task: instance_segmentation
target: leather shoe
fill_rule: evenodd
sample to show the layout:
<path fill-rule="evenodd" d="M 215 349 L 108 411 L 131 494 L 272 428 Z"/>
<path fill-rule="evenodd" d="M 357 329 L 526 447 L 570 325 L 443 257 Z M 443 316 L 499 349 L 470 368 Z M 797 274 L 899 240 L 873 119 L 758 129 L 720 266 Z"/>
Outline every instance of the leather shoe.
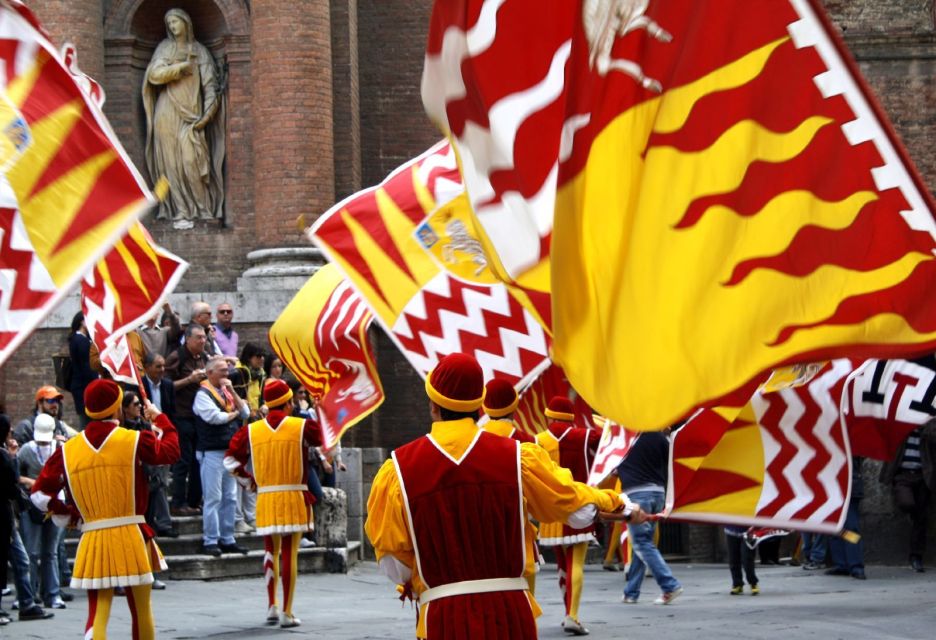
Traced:
<path fill-rule="evenodd" d="M 855 579 L 862 580 L 866 580 L 867 578 L 865 573 L 863 569 L 859 568 L 856 568 L 851 571 L 851 577 Z"/>
<path fill-rule="evenodd" d="M 188 516 L 192 516 L 200 514 L 200 510 L 186 505 L 181 507 L 172 507 L 170 510 L 171 515 L 181 517 Z"/>
<path fill-rule="evenodd" d="M 825 575 L 840 576 L 846 576 L 850 575 L 849 571 L 846 569 L 838 567 L 833 567 L 825 571 Z"/>
<path fill-rule="evenodd" d="M 60 596 L 63 601 L 67 603 L 68 602 L 72 602 L 74 599 L 74 595 L 66 592 L 64 591 L 60 591 Z"/>
<path fill-rule="evenodd" d="M 20 611 L 18 617 L 19 621 L 42 620 L 49 619 L 54 617 L 54 613 L 45 611 L 39 606 L 34 604 L 34 605 Z"/>
<path fill-rule="evenodd" d="M 249 553 L 246 548 L 242 547 L 235 543 L 231 544 L 226 544 L 222 543 L 218 545 L 221 552 L 226 553 L 236 553 L 246 555 Z"/>
<path fill-rule="evenodd" d="M 202 553 L 215 557 L 219 557 L 222 555 L 222 551 L 218 544 L 210 544 L 208 545 L 203 545 L 202 549 Z"/>
<path fill-rule="evenodd" d="M 160 580 L 154 578 L 154 582 L 152 584 L 152 589 L 155 590 L 165 590 L 167 587 L 166 583 Z"/>
<path fill-rule="evenodd" d="M 156 530 L 156 536 L 162 538 L 178 538 L 179 534 L 177 530 L 171 529 L 169 530 Z"/>
<path fill-rule="evenodd" d="M 915 572 L 921 573 L 925 572 L 923 565 L 921 556 L 910 556 L 910 565 L 911 569 Z"/>

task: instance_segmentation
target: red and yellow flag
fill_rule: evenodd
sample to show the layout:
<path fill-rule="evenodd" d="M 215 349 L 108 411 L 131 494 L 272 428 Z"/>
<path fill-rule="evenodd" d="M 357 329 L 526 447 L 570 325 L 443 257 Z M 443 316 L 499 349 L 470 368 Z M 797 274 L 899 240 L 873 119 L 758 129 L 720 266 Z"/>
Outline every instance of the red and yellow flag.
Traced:
<path fill-rule="evenodd" d="M 156 312 L 175 288 L 188 267 L 188 263 L 154 243 L 142 224 L 136 223 L 130 229 L 81 281 L 81 306 L 90 335 L 99 351 L 102 363 L 117 380 L 137 384 L 133 371 L 134 364 L 140 367 L 142 363 L 134 363 L 125 336 Z"/>
<path fill-rule="evenodd" d="M 372 347 L 368 339 L 367 330 L 373 319 L 373 315 L 336 266 L 330 263 L 317 271 L 289 304 L 270 329 L 269 338 L 274 350 L 286 366 L 318 401 L 318 418 L 323 430 L 323 440 L 326 448 L 334 447 L 345 431 L 378 408 L 384 400 L 384 393 L 376 368 Z"/>
<path fill-rule="evenodd" d="M 427 48 L 422 94 L 428 112 L 449 135 L 457 151 L 480 237 L 496 273 L 509 281 L 552 287 L 554 360 L 596 411 L 636 430 L 657 429 L 673 423 L 699 406 L 736 394 L 747 398 L 772 367 L 837 358 L 897 357 L 936 350 L 936 307 L 925 294 L 936 289 L 936 234 L 931 197 L 816 0 L 727 0 L 707 3 L 649 0 L 449 0 L 436 3 Z"/>
<path fill-rule="evenodd" d="M 32 15 L 21 3 L 6 1 L 0 4 L 0 364 L 5 360 L 94 263 L 106 253 L 154 199 L 117 140 L 98 105 L 99 95 L 91 97 L 81 89 L 88 83 L 73 76 Z"/>

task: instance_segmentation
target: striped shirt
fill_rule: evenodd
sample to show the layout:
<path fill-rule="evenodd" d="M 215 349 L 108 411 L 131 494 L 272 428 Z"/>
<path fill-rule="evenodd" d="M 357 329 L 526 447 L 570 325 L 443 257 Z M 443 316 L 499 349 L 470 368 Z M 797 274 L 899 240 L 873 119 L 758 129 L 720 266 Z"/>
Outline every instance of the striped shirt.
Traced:
<path fill-rule="evenodd" d="M 900 465 L 900 469 L 913 470 L 918 470 L 922 469 L 922 464 L 920 446 L 920 433 L 919 429 L 914 429 L 907 438 L 903 454 Z"/>

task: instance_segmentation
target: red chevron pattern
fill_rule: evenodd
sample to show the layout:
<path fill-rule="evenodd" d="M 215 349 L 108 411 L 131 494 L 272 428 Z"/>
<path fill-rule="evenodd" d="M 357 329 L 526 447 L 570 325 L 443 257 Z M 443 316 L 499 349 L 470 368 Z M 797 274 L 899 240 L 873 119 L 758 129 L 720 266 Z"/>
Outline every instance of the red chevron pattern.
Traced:
<path fill-rule="evenodd" d="M 597 486 L 615 470 L 625 458 L 639 435 L 639 433 L 630 431 L 623 427 L 612 422 L 608 422 L 605 428 L 598 446 L 587 483 L 592 486 Z"/>

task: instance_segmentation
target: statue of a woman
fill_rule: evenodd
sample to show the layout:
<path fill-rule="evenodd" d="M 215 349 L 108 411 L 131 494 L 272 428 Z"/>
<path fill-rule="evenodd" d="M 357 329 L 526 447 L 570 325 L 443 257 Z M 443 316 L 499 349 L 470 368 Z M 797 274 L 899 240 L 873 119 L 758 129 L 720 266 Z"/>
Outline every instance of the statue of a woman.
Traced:
<path fill-rule="evenodd" d="M 182 9 L 170 9 L 164 19 L 168 35 L 158 46 L 146 70 L 143 87 L 143 101 L 147 119 L 146 162 L 151 179 L 155 182 L 162 176 L 166 177 L 170 186 L 169 196 L 160 204 L 158 218 L 172 220 L 176 228 L 191 228 L 195 219 L 213 219 L 222 217 L 223 195 L 222 166 L 225 152 L 223 96 L 214 59 L 206 48 L 195 40 L 190 16 Z"/>

